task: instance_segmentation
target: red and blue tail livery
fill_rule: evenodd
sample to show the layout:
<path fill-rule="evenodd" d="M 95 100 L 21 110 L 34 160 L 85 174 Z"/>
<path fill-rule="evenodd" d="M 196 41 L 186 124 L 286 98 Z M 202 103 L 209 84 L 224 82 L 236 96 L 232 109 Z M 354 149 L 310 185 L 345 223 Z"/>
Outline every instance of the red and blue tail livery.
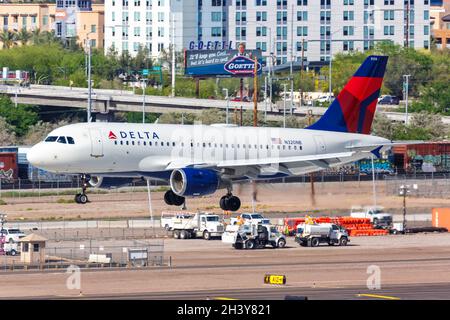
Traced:
<path fill-rule="evenodd" d="M 366 134 L 370 133 L 371 128 L 376 108 L 377 102 L 379 96 L 388 58 L 387 56 L 368 56 L 366 59 L 336 98 L 321 118 L 307 129 L 331 131 Z"/>

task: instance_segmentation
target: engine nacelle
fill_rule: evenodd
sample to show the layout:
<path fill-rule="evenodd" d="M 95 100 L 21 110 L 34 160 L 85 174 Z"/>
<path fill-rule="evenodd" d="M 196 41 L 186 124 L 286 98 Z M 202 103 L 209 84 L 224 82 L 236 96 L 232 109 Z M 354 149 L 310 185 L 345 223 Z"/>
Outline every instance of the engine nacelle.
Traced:
<path fill-rule="evenodd" d="M 173 192 L 179 196 L 201 196 L 205 195 L 212 194 L 218 189 L 219 189 L 221 180 L 217 172 L 213 170 L 204 169 L 186 168 L 174 170 L 171 174 L 170 179 L 170 185 Z"/>
<path fill-rule="evenodd" d="M 121 187 L 126 186 L 132 183 L 133 179 L 132 178 L 108 177 L 91 176 L 90 181 L 89 179 L 89 184 L 91 187 L 108 189 L 113 188 L 117 188 Z"/>

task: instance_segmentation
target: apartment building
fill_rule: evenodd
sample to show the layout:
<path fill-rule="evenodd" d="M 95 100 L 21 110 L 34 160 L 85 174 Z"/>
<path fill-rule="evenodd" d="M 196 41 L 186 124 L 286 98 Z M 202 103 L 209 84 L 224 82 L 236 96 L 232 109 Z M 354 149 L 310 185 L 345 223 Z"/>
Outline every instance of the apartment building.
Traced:
<path fill-rule="evenodd" d="M 431 32 L 435 42 L 437 48 L 440 49 L 446 48 L 450 49 L 450 0 L 445 0 L 440 3 L 433 3 L 430 10 L 431 26 Z"/>
<path fill-rule="evenodd" d="M 158 57 L 163 50 L 169 50 L 173 41 L 175 44 L 175 50 L 180 51 L 188 47 L 189 42 L 198 38 L 198 28 L 197 23 L 199 14 L 198 7 L 198 0 L 105 0 L 105 51 L 113 49 L 119 53 L 126 51 L 133 56 L 137 53 L 140 47 L 147 47 L 153 57 Z"/>
<path fill-rule="evenodd" d="M 32 31 L 38 29 L 42 32 L 47 31 L 54 31 L 56 36 L 65 41 L 72 41 L 74 38 L 80 45 L 85 45 L 88 37 L 91 42 L 92 47 L 99 48 L 103 48 L 104 42 L 104 8 L 103 4 L 92 4 L 92 0 L 57 0 L 56 3 L 39 3 L 35 2 L 25 3 L 0 3 L 0 23 L 3 31 L 17 32 L 24 29 L 28 31 Z"/>
<path fill-rule="evenodd" d="M 177 50 L 188 48 L 191 41 L 207 43 L 212 42 L 231 43 L 235 46 L 243 41 L 248 49 L 261 49 L 265 58 L 272 56 L 278 65 L 293 60 L 301 60 L 302 53 L 306 61 L 328 61 L 332 55 L 340 52 L 363 51 L 374 47 L 377 42 L 389 40 L 395 43 L 420 49 L 430 49 L 430 0 L 184 0 L 105 0 L 105 50 L 113 46 L 119 53 L 127 49 L 133 56 L 141 45 L 149 48 L 153 56 L 158 56 L 159 52 L 171 45 L 173 33 Z M 175 19 L 172 24 L 172 13 Z"/>

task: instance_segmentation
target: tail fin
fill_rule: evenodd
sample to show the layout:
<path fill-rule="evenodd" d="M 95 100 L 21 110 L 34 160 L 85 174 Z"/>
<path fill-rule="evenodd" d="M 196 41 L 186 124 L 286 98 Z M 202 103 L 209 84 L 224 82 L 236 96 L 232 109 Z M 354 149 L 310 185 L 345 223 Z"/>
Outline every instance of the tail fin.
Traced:
<path fill-rule="evenodd" d="M 374 117 L 377 101 L 379 96 L 388 58 L 387 56 L 369 56 L 366 59 L 336 98 L 332 103 L 323 116 L 315 123 L 306 129 L 356 133 L 369 134 Z"/>

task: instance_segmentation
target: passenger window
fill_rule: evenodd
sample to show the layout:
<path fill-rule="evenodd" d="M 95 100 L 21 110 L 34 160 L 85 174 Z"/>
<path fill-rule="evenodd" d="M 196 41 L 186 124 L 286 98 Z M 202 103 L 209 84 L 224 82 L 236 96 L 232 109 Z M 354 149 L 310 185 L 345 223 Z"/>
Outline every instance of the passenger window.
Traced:
<path fill-rule="evenodd" d="M 117 145 L 117 141 L 114 141 L 114 144 Z"/>
<path fill-rule="evenodd" d="M 150 140 L 149 145 L 150 146 L 152 146 L 152 142 Z"/>
<path fill-rule="evenodd" d="M 133 147 L 135 144 L 135 142 L 133 140 L 132 143 Z"/>
<path fill-rule="evenodd" d="M 129 141 L 126 141 L 126 145 L 129 145 Z"/>
<path fill-rule="evenodd" d="M 46 142 L 54 142 L 59 138 L 56 136 L 50 136 L 46 138 L 45 141 Z"/>
<path fill-rule="evenodd" d="M 66 144 L 67 142 L 66 143 L 66 138 L 64 136 L 60 136 L 57 141 L 59 143 Z"/>
<path fill-rule="evenodd" d="M 144 141 L 143 140 L 143 145 L 146 146 L 146 142 Z"/>
<path fill-rule="evenodd" d="M 172 142 L 172 146 L 176 147 L 175 146 L 175 142 Z"/>
<path fill-rule="evenodd" d="M 120 145 L 123 145 L 123 141 L 120 141 Z"/>
<path fill-rule="evenodd" d="M 75 144 L 74 139 L 71 137 L 67 137 L 68 144 Z"/>

